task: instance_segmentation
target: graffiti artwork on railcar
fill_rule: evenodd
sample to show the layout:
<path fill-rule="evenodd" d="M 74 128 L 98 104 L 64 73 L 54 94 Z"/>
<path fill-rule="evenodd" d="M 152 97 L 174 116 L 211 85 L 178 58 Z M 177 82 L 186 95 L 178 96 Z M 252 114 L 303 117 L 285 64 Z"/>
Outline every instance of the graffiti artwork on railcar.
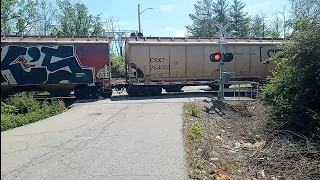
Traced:
<path fill-rule="evenodd" d="M 16 85 L 35 84 L 47 84 L 70 83 L 86 83 L 90 84 L 94 82 L 94 68 L 83 68 L 77 56 L 73 45 L 40 46 L 19 46 L 9 45 L 1 47 L 1 84 L 12 84 Z"/>
<path fill-rule="evenodd" d="M 269 49 L 267 52 L 267 54 L 269 58 L 273 56 L 271 55 L 273 55 L 281 51 L 280 49 Z"/>

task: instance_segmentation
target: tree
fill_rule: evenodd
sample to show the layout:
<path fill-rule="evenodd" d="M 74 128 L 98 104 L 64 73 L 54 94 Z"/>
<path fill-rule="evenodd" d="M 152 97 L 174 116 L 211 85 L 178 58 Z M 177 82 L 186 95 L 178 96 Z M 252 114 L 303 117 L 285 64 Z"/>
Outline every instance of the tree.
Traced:
<path fill-rule="evenodd" d="M 320 1 L 318 0 L 289 0 L 291 4 L 291 12 L 293 16 L 293 19 L 305 19 L 311 16 L 316 16 L 316 18 L 319 18 L 320 16 L 320 11 L 319 13 L 320 5 Z"/>
<path fill-rule="evenodd" d="M 249 30 L 249 19 L 250 18 L 246 17 L 248 13 L 247 12 L 243 12 L 243 8 L 245 7 L 245 4 L 239 0 L 234 0 L 232 5 L 231 6 L 230 14 L 231 24 L 231 30 L 233 31 L 233 35 L 237 37 L 244 37 L 248 36 Z"/>
<path fill-rule="evenodd" d="M 198 3 L 194 5 L 195 10 L 195 14 L 189 14 L 190 19 L 193 21 L 193 25 L 186 26 L 187 32 L 191 35 L 189 36 L 198 37 L 210 37 L 215 36 L 215 35 L 217 31 L 215 25 L 216 21 L 213 10 L 212 6 L 213 4 L 213 0 L 202 0 L 196 2 Z"/>
<path fill-rule="evenodd" d="M 280 18 L 278 14 L 275 14 L 273 19 L 270 25 L 271 27 L 266 30 L 267 37 L 276 38 L 280 38 L 281 32 L 281 27 L 283 23 L 283 22 Z"/>
<path fill-rule="evenodd" d="M 302 21 L 309 18 L 313 18 L 315 19 L 315 23 L 320 23 L 320 1 L 318 0 L 289 0 L 291 4 L 291 18 L 288 23 L 294 31 L 300 27 L 296 27 L 299 25 L 298 21 L 302 20 Z"/>
<path fill-rule="evenodd" d="M 32 29 L 34 24 L 36 21 L 36 15 L 37 15 L 36 11 L 37 1 L 29 0 L 26 1 L 22 0 L 2 0 L 1 3 L 1 34 L 4 35 L 12 34 L 16 35 L 29 34 Z"/>
<path fill-rule="evenodd" d="M 314 24 L 312 20 L 306 19 L 297 23 L 299 24 L 298 29 L 293 34 L 290 40 L 280 46 L 281 51 L 272 57 L 273 60 L 278 60 L 277 65 L 270 78 L 270 84 L 267 84 L 262 94 L 262 98 L 271 108 L 270 114 L 274 124 L 282 129 L 317 135 L 317 138 L 320 139 L 320 113 L 319 109 L 320 97 L 320 93 L 319 89 L 320 85 L 320 67 L 319 63 L 320 51 L 320 29 L 319 25 Z"/>
<path fill-rule="evenodd" d="M 71 0 L 58 0 L 57 3 L 60 10 L 60 12 L 58 16 L 58 27 L 55 28 L 51 34 L 53 35 L 76 36 L 86 36 L 91 35 L 98 36 L 102 35 L 103 30 L 100 16 L 101 14 L 94 16 L 90 14 L 88 9 L 84 4 L 80 3 L 71 4 Z"/>
<path fill-rule="evenodd" d="M 53 35 L 57 35 L 62 36 L 60 35 L 70 36 L 75 35 L 75 23 L 74 25 L 75 17 L 75 13 L 70 0 L 57 0 L 57 5 L 60 11 L 58 14 L 58 25 L 53 30 L 51 34 Z"/>
<path fill-rule="evenodd" d="M 16 15 L 14 12 L 14 10 L 17 6 L 18 5 L 18 1 L 16 0 L 1 0 L 1 36 L 11 34 L 13 30 L 11 24 Z"/>
<path fill-rule="evenodd" d="M 94 36 L 99 36 L 103 35 L 103 23 L 101 22 L 101 18 L 100 16 L 102 13 L 98 15 L 94 17 L 93 16 L 92 24 L 92 28 L 90 32 L 91 35 Z"/>
<path fill-rule="evenodd" d="M 192 25 L 186 26 L 188 34 L 190 34 L 190 36 L 197 37 L 212 37 L 216 35 L 217 31 L 216 23 L 222 23 L 225 25 L 230 19 L 228 15 L 228 3 L 224 0 L 217 0 L 219 1 L 215 2 L 212 0 L 203 0 L 201 1 L 197 1 L 197 4 L 194 5 L 195 10 L 195 14 L 189 14 L 189 17 L 192 19 L 193 23 Z"/>
<path fill-rule="evenodd" d="M 263 29 L 264 31 L 263 27 L 264 23 L 263 22 L 263 18 L 261 16 L 257 15 L 251 20 L 250 31 L 250 36 L 253 37 L 263 37 Z"/>
<path fill-rule="evenodd" d="M 89 10 L 88 9 L 85 5 L 80 3 L 76 3 L 74 6 L 74 17 L 73 22 L 75 26 L 75 34 L 78 36 L 84 36 L 89 35 L 90 29 L 92 26 L 92 15 L 89 14 Z"/>
<path fill-rule="evenodd" d="M 123 33 L 116 33 L 120 31 L 119 20 L 120 19 L 115 19 L 114 17 L 110 17 L 105 21 L 104 32 L 105 30 L 108 34 L 105 35 L 112 36 L 113 36 L 115 40 L 110 42 L 110 48 L 111 54 L 116 55 L 120 55 L 124 53 L 122 52 L 121 54 L 121 49 L 124 50 L 123 45 L 124 47 L 124 42 L 122 41 L 116 41 L 116 39 L 124 37 L 127 34 Z"/>
<path fill-rule="evenodd" d="M 120 56 L 116 56 L 112 55 L 111 57 L 112 67 L 112 71 L 111 69 L 112 75 L 112 77 L 119 78 L 125 78 L 125 62 L 124 57 Z"/>
<path fill-rule="evenodd" d="M 228 12 L 228 8 L 229 4 L 225 1 L 227 0 L 217 0 L 217 2 L 213 2 L 213 9 L 216 21 L 219 23 L 223 23 L 224 25 L 228 23 L 230 20 L 230 18 Z"/>
<path fill-rule="evenodd" d="M 36 8 L 37 12 L 37 16 L 36 18 L 37 20 L 35 24 L 34 30 L 35 35 L 40 35 L 44 36 L 49 35 L 52 30 L 53 29 L 56 22 L 57 17 L 56 14 L 57 10 L 54 3 L 52 1 L 48 0 L 41 0 Z"/>

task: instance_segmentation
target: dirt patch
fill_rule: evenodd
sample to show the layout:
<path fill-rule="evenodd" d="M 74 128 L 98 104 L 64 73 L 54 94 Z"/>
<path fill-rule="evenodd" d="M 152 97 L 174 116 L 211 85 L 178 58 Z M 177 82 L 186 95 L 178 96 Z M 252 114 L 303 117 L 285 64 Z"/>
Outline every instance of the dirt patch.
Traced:
<path fill-rule="evenodd" d="M 240 180 L 249 179 L 315 179 L 320 176 L 320 154 L 319 143 L 312 143 L 312 141 L 291 132 L 271 130 L 268 125 L 268 120 L 266 114 L 266 108 L 258 101 L 235 101 L 223 102 L 213 99 L 209 99 L 204 101 L 187 103 L 184 107 L 185 114 L 184 121 L 185 144 L 187 153 L 187 159 L 190 177 L 194 179 L 207 179 L 212 180 L 217 179 L 238 179 Z"/>

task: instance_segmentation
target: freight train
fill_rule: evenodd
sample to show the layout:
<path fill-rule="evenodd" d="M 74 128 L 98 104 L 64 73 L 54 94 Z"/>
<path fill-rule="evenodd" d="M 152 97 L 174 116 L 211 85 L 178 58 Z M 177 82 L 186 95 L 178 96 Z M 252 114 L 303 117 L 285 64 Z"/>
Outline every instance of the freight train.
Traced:
<path fill-rule="evenodd" d="M 214 83 L 219 77 L 219 63 L 210 61 L 209 57 L 213 53 L 219 51 L 219 39 L 211 38 L 176 38 L 131 36 L 127 38 L 125 46 L 126 78 L 120 83 L 114 82 L 112 77 L 109 44 L 111 39 L 104 37 L 91 38 L 85 37 L 2 37 L 1 46 L 1 96 L 23 91 L 47 91 L 53 96 L 61 96 L 68 95 L 73 90 L 77 98 L 92 98 L 100 95 L 106 98 L 112 96 L 112 89 L 126 89 L 129 96 L 137 96 L 160 95 L 163 89 L 173 92 L 179 91 L 185 86 L 207 85 L 214 89 L 218 86 Z M 227 44 L 223 45 L 225 50 L 233 54 L 233 61 L 224 64 L 223 71 L 236 73 L 234 80 L 253 80 L 258 81 L 270 75 L 275 66 L 274 62 L 262 63 L 278 51 L 278 45 L 282 43 L 282 39 L 227 39 Z"/>

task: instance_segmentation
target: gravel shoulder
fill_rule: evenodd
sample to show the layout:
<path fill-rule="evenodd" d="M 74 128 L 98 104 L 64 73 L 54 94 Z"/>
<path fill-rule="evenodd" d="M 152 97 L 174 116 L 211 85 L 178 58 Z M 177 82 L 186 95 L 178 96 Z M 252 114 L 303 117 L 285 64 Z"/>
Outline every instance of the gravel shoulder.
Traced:
<path fill-rule="evenodd" d="M 273 130 L 270 125 L 268 120 L 265 106 L 259 101 L 232 101 L 222 102 L 209 98 L 205 100 L 192 102 L 184 104 L 184 137 L 187 156 L 187 162 L 189 170 L 189 176 L 193 179 L 224 180 L 233 179 L 238 180 L 250 179 L 248 180 L 267 179 L 279 180 L 282 179 L 315 179 L 320 176 L 320 153 L 319 144 L 315 144 L 308 141 L 289 132 Z"/>

